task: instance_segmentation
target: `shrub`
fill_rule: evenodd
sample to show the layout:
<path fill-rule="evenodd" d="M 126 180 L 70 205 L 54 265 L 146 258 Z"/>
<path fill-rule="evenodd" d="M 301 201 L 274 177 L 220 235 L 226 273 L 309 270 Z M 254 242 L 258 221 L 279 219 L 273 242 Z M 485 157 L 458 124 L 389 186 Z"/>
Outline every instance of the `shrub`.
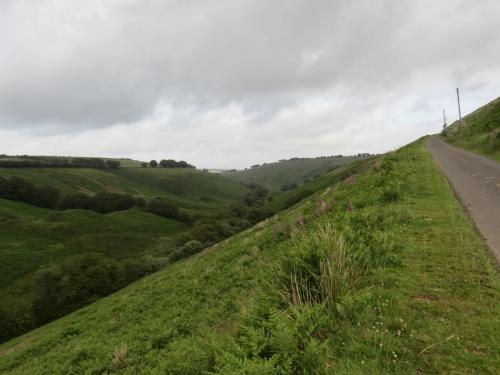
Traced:
<path fill-rule="evenodd" d="M 204 246 L 200 241 L 194 240 L 190 240 L 180 247 L 174 250 L 169 256 L 170 260 L 172 261 L 176 261 L 190 256 L 200 251 L 204 248 Z"/>
<path fill-rule="evenodd" d="M 285 202 L 282 208 L 285 209 L 290 207 L 301 201 L 307 197 L 313 194 L 313 191 L 306 189 L 299 191 L 293 195 L 288 198 Z"/>
<path fill-rule="evenodd" d="M 292 190 L 298 187 L 299 186 L 295 183 L 286 183 L 288 184 L 284 184 L 281 188 L 281 191 L 287 191 Z"/>
<path fill-rule="evenodd" d="M 74 167 L 91 168 L 100 169 L 104 169 L 106 165 L 105 161 L 103 159 L 97 158 L 76 157 L 71 159 L 71 163 L 70 166 Z"/>
<path fill-rule="evenodd" d="M 121 164 L 120 161 L 115 160 L 111 160 L 110 159 L 106 160 L 106 166 L 111 169 L 117 169 L 119 168 Z"/>
<path fill-rule="evenodd" d="M 150 167 L 152 168 L 156 168 L 158 166 L 158 162 L 155 160 L 151 160 L 149 163 Z"/>
<path fill-rule="evenodd" d="M 192 165 L 191 165 L 184 161 L 176 161 L 172 159 L 169 159 L 167 160 L 164 159 L 160 161 L 159 165 L 164 168 L 196 168 Z"/>
<path fill-rule="evenodd" d="M 162 217 L 174 219 L 179 219 L 179 211 L 177 207 L 176 207 L 167 200 L 163 198 L 152 198 L 147 204 L 146 210 L 149 212 Z"/>
<path fill-rule="evenodd" d="M 67 196 L 63 198 L 59 204 L 59 209 L 63 210 L 70 209 L 91 209 L 92 205 L 92 198 L 86 194 L 82 193 L 74 193 Z"/>
<path fill-rule="evenodd" d="M 58 203 L 60 194 L 58 189 L 48 186 L 36 186 L 32 183 L 22 178 L 16 177 L 6 178 L 0 177 L 0 197 L 2 198 L 25 202 L 39 207 L 48 208 L 54 208 Z"/>
<path fill-rule="evenodd" d="M 13 310 L 11 306 L 7 307 L 0 306 L 0 343 L 4 342 L 25 332 L 35 327 L 31 317 L 25 312 Z"/>
<path fill-rule="evenodd" d="M 69 257 L 62 264 L 39 270 L 35 278 L 35 286 L 34 311 L 39 323 L 45 323 L 77 309 L 124 286 L 126 282 L 123 269 L 118 263 L 99 254 L 90 254 Z"/>
<path fill-rule="evenodd" d="M 121 266 L 123 267 L 124 275 L 127 283 L 130 283 L 141 278 L 149 273 L 150 273 L 150 268 L 142 261 L 134 259 L 126 259 L 121 262 Z"/>
<path fill-rule="evenodd" d="M 135 205 L 136 201 L 134 197 L 130 195 L 126 194 L 113 193 L 109 192 L 98 192 L 91 200 L 91 209 L 99 213 L 108 213 L 121 210 L 125 210 L 129 209 Z"/>

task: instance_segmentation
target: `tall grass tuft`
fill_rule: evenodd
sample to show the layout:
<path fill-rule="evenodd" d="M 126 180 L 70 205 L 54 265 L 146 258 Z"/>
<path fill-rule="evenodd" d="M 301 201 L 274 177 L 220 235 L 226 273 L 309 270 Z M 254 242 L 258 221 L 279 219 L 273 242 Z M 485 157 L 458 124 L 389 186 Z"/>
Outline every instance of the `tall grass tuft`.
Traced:
<path fill-rule="evenodd" d="M 311 235 L 304 235 L 295 239 L 294 244 L 294 251 L 291 256 L 284 260 L 282 268 L 283 280 L 282 296 L 286 304 L 301 310 L 315 304 L 323 304 L 330 309 L 335 309 L 336 304 L 341 297 L 355 285 L 365 272 L 363 264 L 349 247 L 342 234 L 330 223 L 325 223 Z"/>
<path fill-rule="evenodd" d="M 114 356 L 112 360 L 112 367 L 114 370 L 121 369 L 125 367 L 125 362 L 128 352 L 128 348 L 126 344 L 121 344 L 120 346 L 115 348 L 115 351 Z"/>

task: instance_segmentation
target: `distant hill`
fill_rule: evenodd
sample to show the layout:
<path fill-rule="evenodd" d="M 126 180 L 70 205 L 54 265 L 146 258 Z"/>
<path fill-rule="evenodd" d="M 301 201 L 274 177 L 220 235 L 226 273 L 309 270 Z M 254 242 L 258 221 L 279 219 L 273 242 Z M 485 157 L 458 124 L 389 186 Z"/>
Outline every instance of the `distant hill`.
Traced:
<path fill-rule="evenodd" d="M 244 184 L 256 183 L 274 191 L 282 191 L 291 190 L 295 187 L 303 184 L 318 178 L 325 173 L 357 160 L 368 158 L 369 154 L 364 154 L 357 156 L 333 156 L 310 158 L 294 158 L 277 162 L 253 166 L 245 170 L 225 173 L 224 176 Z"/>
<path fill-rule="evenodd" d="M 492 257 L 427 150 L 422 140 L 383 157 L 317 179 L 310 195 L 287 210 L 197 254 L 140 280 L 113 294 L 53 322 L 0 345 L 0 373 L 5 374 L 78 374 L 82 373 L 165 374 L 395 374 L 494 373 L 498 366 L 498 325 L 500 288 Z"/>
<path fill-rule="evenodd" d="M 460 147 L 476 152 L 500 161 L 500 98 L 498 98 L 481 107 L 463 118 L 462 122 L 457 121 L 450 125 L 444 135 L 445 140 Z"/>

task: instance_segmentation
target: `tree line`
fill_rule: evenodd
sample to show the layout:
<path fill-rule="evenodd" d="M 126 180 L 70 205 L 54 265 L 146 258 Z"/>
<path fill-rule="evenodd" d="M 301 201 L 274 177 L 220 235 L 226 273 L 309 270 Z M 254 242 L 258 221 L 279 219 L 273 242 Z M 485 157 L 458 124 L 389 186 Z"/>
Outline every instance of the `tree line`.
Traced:
<path fill-rule="evenodd" d="M 61 197 L 60 190 L 52 186 L 37 186 L 25 179 L 16 176 L 8 178 L 0 176 L 0 198 L 24 202 L 43 208 L 64 210 L 69 209 L 84 209 L 104 214 L 136 207 L 159 216 L 185 222 L 191 221 L 187 213 L 180 210 L 168 200 L 160 197 L 151 199 L 147 201 L 143 198 L 125 194 L 103 191 L 99 192 L 94 195 L 90 195 L 79 192 L 73 193 Z"/>
<path fill-rule="evenodd" d="M 159 166 L 163 168 L 184 168 L 195 169 L 196 167 L 190 164 L 185 161 L 176 161 L 172 159 L 162 159 L 159 163 L 155 160 L 151 160 L 149 163 L 145 162 L 142 162 L 141 164 L 143 168 L 147 168 L 148 166 L 151 168 L 156 168 Z"/>
<path fill-rule="evenodd" d="M 118 160 L 95 158 L 80 157 L 68 158 L 42 157 L 16 157 L 16 159 L 0 159 L 0 167 L 7 168 L 75 168 L 114 169 L 119 168 L 121 164 Z"/>

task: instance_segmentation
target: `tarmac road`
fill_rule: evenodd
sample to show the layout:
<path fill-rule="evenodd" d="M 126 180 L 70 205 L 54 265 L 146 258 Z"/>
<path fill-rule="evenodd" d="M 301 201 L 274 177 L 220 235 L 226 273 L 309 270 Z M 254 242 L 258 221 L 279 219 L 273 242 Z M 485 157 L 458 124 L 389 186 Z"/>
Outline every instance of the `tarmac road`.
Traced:
<path fill-rule="evenodd" d="M 477 227 L 496 258 L 498 264 L 500 265 L 500 163 L 477 154 L 454 147 L 443 141 L 437 136 L 431 136 L 427 142 L 427 146 L 434 158 L 449 180 L 461 202 L 468 210 Z"/>

